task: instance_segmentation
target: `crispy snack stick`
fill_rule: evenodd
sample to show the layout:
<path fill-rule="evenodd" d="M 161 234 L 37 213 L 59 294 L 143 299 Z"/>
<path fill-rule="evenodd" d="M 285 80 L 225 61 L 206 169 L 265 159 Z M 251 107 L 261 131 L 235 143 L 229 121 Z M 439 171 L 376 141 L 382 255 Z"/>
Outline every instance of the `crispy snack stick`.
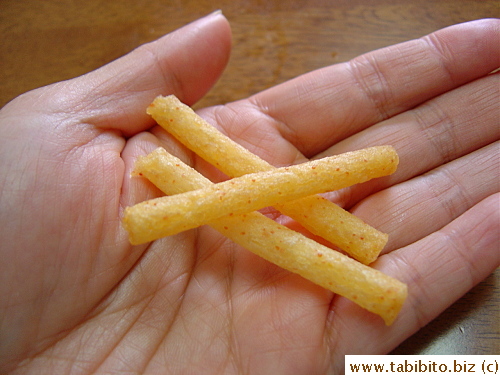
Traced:
<path fill-rule="evenodd" d="M 148 107 L 147 112 L 165 129 L 187 147 L 231 177 L 236 177 L 251 173 L 271 170 L 275 168 L 223 134 L 199 116 L 189 107 L 180 102 L 174 95 L 166 97 L 157 97 L 152 104 Z M 326 239 L 363 263 L 368 264 L 376 259 L 387 242 L 388 236 L 365 223 L 360 219 L 324 198 L 317 196 L 311 196 L 275 207 L 281 212 L 294 219 L 311 232 Z"/>
<path fill-rule="evenodd" d="M 399 281 L 320 244 L 256 212 L 251 213 L 221 218 L 209 224 L 224 235 L 248 250 L 281 267 L 297 274 L 331 291 L 347 298 L 369 311 L 381 316 L 387 325 L 392 324 L 407 297 L 407 286 Z M 172 155 L 168 154 L 164 149 L 159 148 L 147 156 L 138 159 L 133 173 L 147 178 L 166 194 L 178 194 L 189 191 L 208 187 L 212 185 L 210 181 Z"/>
<path fill-rule="evenodd" d="M 322 193 L 343 188 L 375 178 L 393 173 L 397 169 L 398 157 L 394 148 L 390 146 L 377 146 L 308 162 L 292 166 L 272 169 L 268 171 L 248 174 L 203 188 L 172 196 L 161 197 L 140 203 L 126 208 L 123 221 L 130 234 L 131 243 L 136 244 L 144 243 L 197 227 L 224 216 L 248 213 L 272 205 L 281 204 L 318 193 Z"/>

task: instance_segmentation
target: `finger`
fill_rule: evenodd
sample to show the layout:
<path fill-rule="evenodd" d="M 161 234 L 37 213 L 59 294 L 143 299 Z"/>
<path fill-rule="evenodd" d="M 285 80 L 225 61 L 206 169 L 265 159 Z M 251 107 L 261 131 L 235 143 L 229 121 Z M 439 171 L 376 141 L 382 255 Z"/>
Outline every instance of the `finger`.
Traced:
<path fill-rule="evenodd" d="M 333 146 L 317 157 L 321 157 L 341 153 L 378 144 L 389 144 L 396 147 L 400 160 L 397 172 L 389 178 L 380 179 L 333 194 L 329 197 L 344 207 L 351 207 L 365 197 L 376 191 L 427 172 L 441 165 L 487 145 L 500 139 L 500 129 L 497 124 L 500 113 L 498 103 L 500 75 L 495 74 L 477 80 L 431 100 L 418 107 L 369 128 Z"/>
<path fill-rule="evenodd" d="M 281 135 L 309 158 L 339 141 L 367 127 L 411 108 L 429 99 L 487 74 L 500 66 L 500 44 L 493 41 L 498 40 L 499 20 L 483 20 L 455 26 L 435 32 L 429 36 L 372 52 L 346 63 L 334 65 L 302 76 L 252 97 L 249 102 L 232 106 L 228 111 L 216 115 L 223 118 L 225 127 L 239 144 L 253 138 L 253 147 L 260 150 L 259 140 L 269 144 L 268 134 L 275 132 Z"/>
<path fill-rule="evenodd" d="M 260 107 L 266 109 L 267 114 L 277 120 L 282 134 L 293 143 L 300 145 L 301 152 L 310 156 L 360 130 L 411 108 L 435 96 L 489 73 L 500 65 L 499 43 L 491 43 L 497 38 L 500 22 L 496 20 L 488 20 L 475 23 L 464 24 L 441 30 L 420 39 L 407 42 L 363 55 L 347 63 L 334 66 L 318 72 L 317 78 L 314 74 L 278 88 L 274 91 L 270 90 L 255 98 Z M 272 99 L 280 97 L 279 102 Z"/>
<path fill-rule="evenodd" d="M 330 320 L 330 339 L 337 344 L 336 348 L 342 353 L 354 354 L 359 353 L 387 353 L 406 338 L 428 323 L 480 281 L 484 279 L 500 265 L 500 254 L 497 249 L 500 238 L 500 212 L 498 208 L 500 194 L 496 194 L 484 200 L 466 212 L 441 230 L 409 246 L 387 255 L 382 256 L 375 267 L 409 284 L 409 296 L 396 322 L 390 327 L 386 327 L 346 300 L 337 299 Z M 360 341 L 348 339 L 357 335 L 364 337 L 360 346 Z M 351 347 L 350 342 L 358 348 Z"/>
<path fill-rule="evenodd" d="M 78 78 L 50 86 L 48 90 L 32 93 L 48 100 L 38 100 L 37 106 L 44 111 L 62 112 L 82 122 L 94 125 L 99 128 L 120 130 L 126 135 L 134 134 L 155 124 L 145 112 L 145 108 L 156 96 L 162 94 L 174 94 L 188 104 L 192 104 L 202 97 L 216 81 L 224 69 L 229 57 L 231 42 L 231 34 L 228 22 L 220 12 L 215 12 L 157 40 L 139 47 L 127 55 L 95 71 Z"/>
<path fill-rule="evenodd" d="M 389 241 L 384 249 L 385 253 L 410 244 L 440 229 L 453 220 L 484 199 L 500 190 L 500 181 L 497 176 L 500 168 L 500 153 L 498 153 L 500 142 L 496 142 L 477 151 L 455 160 L 418 177 L 392 187 L 370 197 L 355 207 L 353 211 L 357 216 L 370 218 L 371 222 L 380 230 L 389 234 Z"/>

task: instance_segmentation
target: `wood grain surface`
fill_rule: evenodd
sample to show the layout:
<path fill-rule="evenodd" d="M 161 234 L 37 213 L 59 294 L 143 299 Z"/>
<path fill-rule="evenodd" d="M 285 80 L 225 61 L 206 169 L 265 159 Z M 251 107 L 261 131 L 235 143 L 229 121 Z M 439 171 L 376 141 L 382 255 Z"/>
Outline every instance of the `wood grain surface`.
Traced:
<path fill-rule="evenodd" d="M 77 76 L 97 68 L 125 54 L 139 45 L 152 40 L 217 9 L 221 9 L 231 23 L 233 32 L 233 52 L 225 74 L 213 89 L 197 106 L 204 106 L 222 103 L 242 98 L 317 68 L 348 60 L 362 53 L 418 37 L 449 25 L 475 19 L 500 16 L 499 2 L 495 0 L 364 0 L 315 0 L 293 1 L 267 0 L 174 0 L 170 1 L 98 0 L 79 1 L 71 0 L 0 0 L 0 107 L 16 96 L 31 89 Z M 398 347 L 393 354 L 500 354 L 499 301 L 498 285 L 500 274 L 497 270 L 434 321 Z"/>

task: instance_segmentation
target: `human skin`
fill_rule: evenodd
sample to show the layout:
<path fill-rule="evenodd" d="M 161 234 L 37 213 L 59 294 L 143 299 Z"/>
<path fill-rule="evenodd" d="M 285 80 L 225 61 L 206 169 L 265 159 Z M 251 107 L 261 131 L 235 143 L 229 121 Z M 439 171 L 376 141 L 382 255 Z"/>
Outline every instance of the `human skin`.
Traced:
<path fill-rule="evenodd" d="M 331 199 L 391 237 L 383 255 L 372 266 L 408 284 L 409 296 L 394 325 L 386 326 L 380 318 L 339 297 L 242 249 L 206 226 L 139 246 L 131 246 L 120 221 L 125 207 L 159 195 L 159 191 L 142 179 L 129 177 L 134 160 L 161 145 L 215 181 L 219 173 L 177 143 L 147 116 L 144 109 L 158 95 L 174 94 L 190 106 L 200 99 L 223 73 L 231 48 L 230 26 L 224 16 L 216 12 L 86 75 L 29 92 L 8 103 L 0 112 L 0 369 L 1 374 L 101 373 L 216 374 L 342 374 L 344 354 L 385 354 L 434 318 L 499 266 L 498 97 L 498 74 L 489 74 L 500 66 L 499 20 L 483 20 L 451 27 L 422 38 L 363 55 L 353 60 L 314 71 L 244 100 L 199 110 L 199 114 L 239 143 L 272 164 L 280 166 L 379 144 L 394 145 L 401 159 L 396 174 L 331 194 Z M 269 212 L 274 218 L 296 229 L 296 224 Z"/>

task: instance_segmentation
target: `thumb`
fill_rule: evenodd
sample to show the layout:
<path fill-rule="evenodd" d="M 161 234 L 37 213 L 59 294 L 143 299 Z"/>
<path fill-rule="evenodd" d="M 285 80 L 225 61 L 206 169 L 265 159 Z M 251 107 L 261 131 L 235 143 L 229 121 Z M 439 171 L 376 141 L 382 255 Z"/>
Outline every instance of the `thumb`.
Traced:
<path fill-rule="evenodd" d="M 152 42 L 142 45 L 128 54 L 96 70 L 80 77 L 35 90 L 17 99 L 24 103 L 23 97 L 30 104 L 30 108 L 46 113 L 59 113 L 70 114 L 72 119 L 103 129 L 119 130 L 127 137 L 153 126 L 153 121 L 144 112 L 155 96 L 173 94 L 190 106 L 201 98 L 215 83 L 223 71 L 228 61 L 231 47 L 231 30 L 228 22 L 221 12 L 214 12 Z"/>

